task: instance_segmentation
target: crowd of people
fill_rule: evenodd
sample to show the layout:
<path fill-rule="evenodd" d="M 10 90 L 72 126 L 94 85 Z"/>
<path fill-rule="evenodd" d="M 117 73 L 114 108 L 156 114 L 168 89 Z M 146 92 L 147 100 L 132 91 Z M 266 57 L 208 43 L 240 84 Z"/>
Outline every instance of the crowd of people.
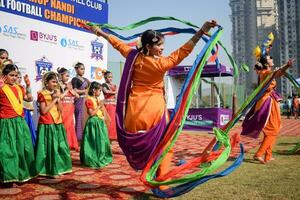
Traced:
<path fill-rule="evenodd" d="M 28 75 L 23 76 L 24 86 L 22 83 L 22 76 L 18 67 L 9 58 L 9 53 L 4 49 L 0 49 L 0 65 L 1 69 L 0 82 L 0 139 L 1 143 L 0 148 L 0 166 L 0 183 L 23 182 L 39 175 L 52 177 L 71 172 L 72 168 L 70 149 L 78 151 L 80 145 L 80 159 L 83 165 L 94 168 L 99 168 L 107 165 L 112 162 L 111 142 L 116 139 L 115 111 L 117 86 L 112 83 L 112 73 L 108 71 L 104 71 L 105 83 L 91 82 L 87 79 L 83 77 L 85 69 L 84 64 L 78 62 L 75 66 L 76 76 L 71 81 L 69 71 L 65 68 L 58 68 L 56 73 L 51 71 L 43 75 L 42 80 L 42 88 L 37 93 L 37 111 L 39 114 L 37 131 L 31 113 L 34 109 L 33 102 L 33 98 Z M 104 99 L 99 98 L 103 91 Z"/>
<path fill-rule="evenodd" d="M 288 97 L 285 102 L 284 107 L 286 111 L 287 118 L 290 119 L 291 115 L 292 117 L 293 115 L 294 119 L 299 119 L 300 107 L 299 108 L 300 103 L 300 99 L 298 95 L 299 94 L 295 94 L 292 96 L 288 96 Z"/>

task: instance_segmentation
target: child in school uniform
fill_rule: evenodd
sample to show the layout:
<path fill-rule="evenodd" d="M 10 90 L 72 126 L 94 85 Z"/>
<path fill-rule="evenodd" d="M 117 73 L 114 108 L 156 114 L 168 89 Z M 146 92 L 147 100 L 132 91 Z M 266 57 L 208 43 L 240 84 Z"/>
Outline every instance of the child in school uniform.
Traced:
<path fill-rule="evenodd" d="M 62 95 L 59 94 L 58 85 L 58 81 L 57 74 L 53 72 L 47 72 L 43 77 L 43 82 L 44 88 L 38 92 L 38 99 L 40 115 L 38 123 L 38 133 L 36 151 L 36 167 L 39 174 L 40 175 L 55 177 L 55 176 L 71 172 L 72 170 L 72 165 L 69 148 L 66 137 L 66 132 L 64 127 L 62 123 L 62 118 L 61 114 L 62 106 L 61 101 Z"/>
<path fill-rule="evenodd" d="M 8 64 L 4 66 L 0 79 L 0 150 L 0 183 L 24 182 L 36 176 L 34 150 L 31 139 L 31 134 L 27 124 L 24 118 L 23 104 L 23 100 L 28 101 L 32 101 L 32 97 L 27 96 L 27 91 L 16 83 L 18 76 L 18 69 L 16 65 L 12 64 Z"/>
<path fill-rule="evenodd" d="M 112 162 L 112 155 L 109 138 L 108 137 L 108 133 L 106 125 L 104 121 L 104 115 L 103 109 L 105 109 L 103 103 L 99 99 L 102 89 L 102 85 L 97 82 L 92 82 L 88 91 L 88 96 L 86 99 L 85 104 L 89 117 L 87 121 L 84 129 L 80 152 L 80 159 L 82 164 L 94 168 L 100 168 L 105 166 Z"/>

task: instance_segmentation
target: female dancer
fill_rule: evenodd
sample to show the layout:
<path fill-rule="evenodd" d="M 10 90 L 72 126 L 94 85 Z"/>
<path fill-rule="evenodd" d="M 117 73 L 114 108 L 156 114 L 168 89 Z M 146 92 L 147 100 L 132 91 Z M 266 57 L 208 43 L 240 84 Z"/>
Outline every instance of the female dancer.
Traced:
<path fill-rule="evenodd" d="M 111 72 L 110 71 L 106 71 L 104 74 L 105 82 L 103 85 L 103 91 L 105 99 L 105 107 L 110 117 L 111 121 L 111 122 L 108 126 L 108 131 L 110 140 L 116 140 L 117 138 L 116 125 L 115 120 L 116 106 L 116 102 L 117 86 L 111 82 L 113 77 Z"/>
<path fill-rule="evenodd" d="M 84 122 L 83 117 L 83 113 L 84 99 L 88 89 L 89 84 L 89 80 L 83 77 L 85 70 L 84 64 L 79 62 L 75 65 L 76 75 L 77 76 L 73 78 L 71 82 L 74 89 L 80 96 L 75 101 L 75 126 L 77 138 L 79 140 L 83 139 L 82 138 L 82 134 L 84 125 L 83 122 Z"/>
<path fill-rule="evenodd" d="M 163 79 L 166 72 L 180 63 L 183 59 L 189 55 L 203 34 L 209 32 L 210 28 L 216 26 L 216 21 L 206 22 L 199 31 L 196 32 L 192 38 L 181 47 L 166 57 L 162 56 L 164 48 L 164 36 L 159 32 L 152 30 L 148 30 L 143 33 L 141 37 L 141 45 L 138 49 L 138 53 L 132 62 L 133 69 L 130 93 L 127 101 L 124 125 L 127 132 L 134 134 L 145 133 L 160 122 L 166 115 L 167 111 L 164 96 L 164 86 Z M 132 48 L 112 35 L 106 33 L 96 26 L 93 26 L 93 31 L 96 35 L 101 36 L 107 40 L 110 44 L 124 56 L 127 60 L 131 58 L 131 53 L 134 52 Z M 173 152 L 169 151 L 159 167 L 158 176 L 163 175 L 169 171 L 169 169 Z M 143 141 L 146 143 L 150 141 Z"/>
<path fill-rule="evenodd" d="M 81 162 L 85 165 L 94 168 L 100 168 L 105 166 L 112 162 L 112 154 L 110 144 L 108 137 L 108 133 L 107 128 L 104 121 L 104 116 L 103 112 L 104 106 L 102 102 L 99 99 L 102 89 L 102 87 L 100 83 L 94 81 L 91 83 L 85 103 L 89 117 L 86 123 L 84 130 L 82 142 L 81 141 L 80 158 Z"/>
<path fill-rule="evenodd" d="M 78 152 L 78 143 L 75 130 L 74 115 L 75 108 L 74 106 L 74 102 L 75 98 L 79 98 L 79 96 L 74 90 L 70 82 L 68 82 L 70 77 L 69 72 L 66 68 L 60 68 L 57 70 L 60 77 L 60 88 L 63 95 L 62 102 L 62 118 L 64 126 L 66 130 L 68 143 L 70 148 L 70 149 L 74 149 Z"/>
<path fill-rule="evenodd" d="M 271 83 L 263 95 L 256 103 L 247 115 L 242 125 L 243 129 L 241 134 L 256 138 L 258 137 L 261 130 L 264 134 L 264 138 L 259 148 L 254 157 L 254 159 L 259 161 L 260 163 L 264 164 L 272 160 L 272 150 L 280 130 L 281 124 L 280 106 L 279 103 L 280 98 L 275 91 L 276 85 L 275 79 L 273 79 Z M 271 68 L 274 66 L 272 57 L 268 55 L 261 57 L 255 67 L 257 73 L 259 77 L 259 81 L 260 83 L 268 77 L 272 73 L 273 73 Z M 292 66 L 292 61 L 288 61 L 286 64 L 277 71 L 274 78 L 277 78 L 283 75 L 288 68 Z"/>
<path fill-rule="evenodd" d="M 43 83 L 44 87 L 38 94 L 38 99 L 40 115 L 38 123 L 38 134 L 36 150 L 36 168 L 40 176 L 41 175 L 55 177 L 55 176 L 71 172 L 72 170 L 72 165 L 69 148 L 66 137 L 66 132 L 64 127 L 62 123 L 62 118 L 61 114 L 62 108 L 61 98 L 64 97 L 60 95 L 58 89 L 58 78 L 56 73 L 52 72 L 47 72 L 43 77 Z"/>
<path fill-rule="evenodd" d="M 16 83 L 18 75 L 18 67 L 12 64 L 7 64 L 3 69 L 2 74 L 4 75 L 0 77 L 0 144 L 0 183 L 19 182 L 24 182 L 30 179 L 36 175 L 34 151 L 30 131 L 26 122 L 24 119 L 23 100 L 28 101 L 32 101 L 32 97 L 28 97 L 24 89 L 17 84 Z"/>

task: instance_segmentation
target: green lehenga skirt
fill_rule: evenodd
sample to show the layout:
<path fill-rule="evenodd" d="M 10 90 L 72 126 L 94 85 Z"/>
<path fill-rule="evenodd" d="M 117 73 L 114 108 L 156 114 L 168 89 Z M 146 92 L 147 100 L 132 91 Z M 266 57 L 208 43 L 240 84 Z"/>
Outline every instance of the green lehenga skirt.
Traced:
<path fill-rule="evenodd" d="M 110 142 L 108 138 L 108 133 L 107 128 L 103 120 L 96 116 L 91 116 L 87 121 L 84 130 L 80 151 L 80 159 L 82 164 L 92 168 L 100 168 L 105 166 L 112 162 L 112 153 L 110 145 Z"/>
<path fill-rule="evenodd" d="M 72 164 L 69 147 L 67 141 L 66 136 L 66 132 L 63 124 L 39 124 L 38 128 L 38 132 L 36 148 L 36 168 L 39 175 L 48 176 L 54 176 L 63 174 L 68 173 L 72 171 Z"/>
<path fill-rule="evenodd" d="M 34 151 L 31 138 L 31 134 L 27 124 L 23 117 L 17 117 L 16 118 L 0 119 L 0 182 L 4 183 L 13 182 L 24 182 L 28 180 L 37 175 L 35 165 Z"/>

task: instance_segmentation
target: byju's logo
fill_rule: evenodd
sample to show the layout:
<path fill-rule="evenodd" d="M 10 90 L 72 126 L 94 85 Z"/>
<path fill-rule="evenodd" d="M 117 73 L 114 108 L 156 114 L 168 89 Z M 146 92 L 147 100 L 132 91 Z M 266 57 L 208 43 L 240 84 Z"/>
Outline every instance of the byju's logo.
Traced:
<path fill-rule="evenodd" d="M 84 48 L 84 46 L 80 45 L 79 41 L 77 40 L 72 39 L 68 38 L 62 38 L 60 41 L 60 43 L 62 47 L 71 48 L 77 50 L 83 50 Z"/>
<path fill-rule="evenodd" d="M 17 26 L 9 25 L 0 25 L 0 33 L 1 33 L 5 36 L 14 38 L 19 39 L 24 39 L 26 38 L 26 34 L 20 32 L 18 27 Z"/>
<path fill-rule="evenodd" d="M 31 30 L 30 33 L 30 39 L 34 41 L 38 41 L 38 32 L 36 31 Z"/>
<path fill-rule="evenodd" d="M 55 35 L 50 34 L 36 31 L 35 30 L 31 30 L 30 33 L 30 39 L 34 41 L 38 41 L 50 43 L 55 44 L 57 44 L 57 36 Z"/>

